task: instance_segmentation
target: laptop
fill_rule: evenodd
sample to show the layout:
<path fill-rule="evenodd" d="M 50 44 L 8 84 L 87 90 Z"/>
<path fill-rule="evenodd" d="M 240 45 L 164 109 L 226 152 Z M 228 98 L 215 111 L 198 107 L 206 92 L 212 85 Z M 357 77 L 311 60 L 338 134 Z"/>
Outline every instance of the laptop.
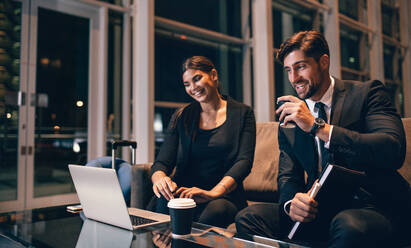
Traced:
<path fill-rule="evenodd" d="M 92 247 L 107 248 L 115 247 L 120 248 L 130 248 L 132 242 L 133 236 L 133 232 L 120 228 L 119 228 L 89 219 L 85 219 L 75 248 L 88 248 Z"/>
<path fill-rule="evenodd" d="M 141 228 L 170 222 L 170 216 L 145 210 L 134 208 L 127 208 L 118 180 L 116 170 L 111 169 L 69 164 L 68 167 L 77 192 L 78 197 L 82 206 L 84 214 L 87 218 L 124 228 L 130 230 L 135 230 Z"/>

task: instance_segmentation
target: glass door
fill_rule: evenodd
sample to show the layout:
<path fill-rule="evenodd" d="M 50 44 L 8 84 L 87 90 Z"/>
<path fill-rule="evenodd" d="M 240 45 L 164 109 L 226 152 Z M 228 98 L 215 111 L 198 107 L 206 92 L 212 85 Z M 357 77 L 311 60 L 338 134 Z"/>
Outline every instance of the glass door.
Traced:
<path fill-rule="evenodd" d="M 0 212 L 59 205 L 79 202 L 68 169 L 68 164 L 85 164 L 88 159 L 103 155 L 105 135 L 104 124 L 104 97 L 106 84 L 105 73 L 106 50 L 105 43 L 107 10 L 101 7 L 75 1 L 43 0 L 2 0 L 0 4 L 0 184 Z M 12 13 L 11 17 L 3 18 L 2 10 L 7 10 Z M 10 19 L 10 24 L 1 25 L 5 19 Z"/>
<path fill-rule="evenodd" d="M 28 137 L 29 150 L 33 146 L 33 152 L 28 154 L 27 165 L 28 185 L 26 193 L 26 208 L 33 208 L 64 204 L 78 201 L 68 169 L 68 164 L 85 164 L 89 156 L 89 127 L 93 122 L 89 121 L 93 98 L 89 91 L 99 88 L 92 84 L 97 81 L 96 72 L 101 70 L 93 65 L 97 63 L 99 42 L 95 35 L 100 33 L 100 8 L 79 2 L 69 1 L 31 0 L 30 40 L 29 101 L 28 120 L 29 124 Z"/>
<path fill-rule="evenodd" d="M 88 85 L 89 41 L 90 23 L 89 19 L 39 7 L 38 10 L 36 75 L 35 94 L 33 100 L 35 111 L 34 148 L 34 197 L 40 197 L 75 192 L 66 165 L 70 163 L 79 164 L 85 164 L 87 159 L 87 141 Z"/>

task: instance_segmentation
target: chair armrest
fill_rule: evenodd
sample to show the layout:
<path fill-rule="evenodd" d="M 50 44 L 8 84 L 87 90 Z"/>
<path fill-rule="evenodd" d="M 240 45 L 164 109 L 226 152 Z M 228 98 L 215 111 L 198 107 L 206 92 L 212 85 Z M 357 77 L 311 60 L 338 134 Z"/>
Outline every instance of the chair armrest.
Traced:
<path fill-rule="evenodd" d="M 137 164 L 132 166 L 132 173 L 131 192 L 130 207 L 133 207 L 142 209 L 146 209 L 147 205 L 154 194 L 152 190 L 152 185 L 150 177 L 150 170 L 153 163 L 149 163 L 145 164 Z"/>

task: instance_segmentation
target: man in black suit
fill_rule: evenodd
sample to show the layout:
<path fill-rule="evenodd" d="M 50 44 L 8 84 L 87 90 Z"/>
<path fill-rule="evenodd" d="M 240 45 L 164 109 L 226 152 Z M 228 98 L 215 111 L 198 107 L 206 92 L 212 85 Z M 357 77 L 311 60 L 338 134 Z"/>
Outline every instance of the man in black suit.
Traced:
<path fill-rule="evenodd" d="M 291 84 L 298 96 L 281 96 L 276 101 L 287 101 L 276 110 L 281 122 L 278 132 L 278 137 L 280 149 L 278 187 L 280 195 L 279 204 L 263 204 L 250 206 L 239 213 L 235 219 L 238 234 L 253 234 L 275 238 L 283 238 L 287 236 L 294 222 L 298 221 L 303 223 L 296 235 L 297 240 L 308 241 L 327 241 L 329 247 L 377 247 L 387 245 L 391 247 L 409 238 L 409 232 L 411 205 L 411 193 L 410 184 L 396 171 L 401 167 L 405 157 L 406 143 L 402 123 L 383 84 L 377 80 L 365 82 L 343 81 L 330 76 L 329 71 L 330 61 L 328 44 L 321 33 L 314 31 L 303 31 L 295 34 L 281 45 L 276 57 L 284 66 Z M 309 196 L 310 191 L 327 163 L 332 163 L 348 168 L 365 172 L 366 179 L 354 194 L 344 197 L 337 195 L 330 199 L 326 199 L 320 204 Z M 291 122 L 295 123 L 295 129 L 285 128 Z"/>

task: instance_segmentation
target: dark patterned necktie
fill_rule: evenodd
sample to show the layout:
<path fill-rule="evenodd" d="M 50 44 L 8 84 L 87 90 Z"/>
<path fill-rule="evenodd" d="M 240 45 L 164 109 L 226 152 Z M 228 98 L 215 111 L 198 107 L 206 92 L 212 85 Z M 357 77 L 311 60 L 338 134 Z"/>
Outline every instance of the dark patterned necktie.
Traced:
<path fill-rule="evenodd" d="M 329 153 L 328 149 L 325 148 L 324 145 L 325 144 L 323 140 L 319 139 L 321 155 L 322 159 L 321 168 L 319 168 L 320 173 L 326 166 L 328 162 L 329 158 Z M 328 122 L 328 120 L 327 115 L 325 111 L 325 104 L 321 102 L 317 102 L 316 104 L 315 102 L 315 108 L 319 109 L 318 110 L 318 118 L 319 118 L 323 119 L 327 124 Z"/>

